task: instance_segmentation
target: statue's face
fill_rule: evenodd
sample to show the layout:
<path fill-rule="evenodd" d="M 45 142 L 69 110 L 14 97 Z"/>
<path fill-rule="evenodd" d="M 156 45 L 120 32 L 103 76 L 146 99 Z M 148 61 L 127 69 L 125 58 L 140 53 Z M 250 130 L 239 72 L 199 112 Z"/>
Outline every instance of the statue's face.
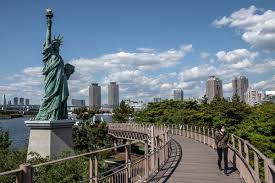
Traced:
<path fill-rule="evenodd" d="M 59 43 L 54 43 L 53 46 L 53 50 L 58 53 L 59 53 L 59 49 L 60 45 Z"/>

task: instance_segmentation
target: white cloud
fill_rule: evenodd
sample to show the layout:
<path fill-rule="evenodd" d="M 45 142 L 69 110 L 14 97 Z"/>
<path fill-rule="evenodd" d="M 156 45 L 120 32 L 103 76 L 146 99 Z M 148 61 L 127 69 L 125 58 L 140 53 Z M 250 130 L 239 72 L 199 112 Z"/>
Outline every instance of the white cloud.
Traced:
<path fill-rule="evenodd" d="M 236 69 L 239 69 L 248 68 L 252 66 L 254 64 L 250 61 L 245 59 L 245 60 L 242 61 L 231 65 L 229 66 Z"/>
<path fill-rule="evenodd" d="M 265 72 L 271 70 L 275 69 L 275 60 L 269 60 L 259 63 L 255 64 L 248 69 L 247 68 L 247 72 L 251 73 L 255 73 L 260 74 Z"/>
<path fill-rule="evenodd" d="M 204 78 L 210 75 L 212 75 L 217 73 L 217 70 L 215 66 L 207 64 L 203 64 L 205 65 L 196 66 L 191 68 L 186 68 L 180 73 L 180 77 L 182 81 L 190 81 Z"/>
<path fill-rule="evenodd" d="M 223 84 L 223 91 L 226 92 L 232 92 L 232 83 L 225 83 L 227 84 Z"/>
<path fill-rule="evenodd" d="M 73 60 L 70 62 L 83 72 L 92 72 L 91 67 L 94 72 L 97 71 L 106 71 L 107 68 L 109 72 L 110 71 L 116 71 L 135 68 L 141 70 L 157 70 L 161 68 L 165 68 L 170 67 L 175 65 L 184 58 L 186 54 L 192 51 L 192 45 L 181 46 L 179 49 L 171 49 L 164 51 L 160 52 L 154 51 L 156 52 L 148 52 L 146 49 L 146 52 L 139 50 L 141 52 L 126 52 L 122 51 L 117 53 L 109 54 L 104 55 L 98 58 L 88 59 L 82 58 Z"/>
<path fill-rule="evenodd" d="M 252 52 L 246 49 L 234 49 L 236 50 L 228 51 L 229 52 L 224 51 L 220 51 L 216 53 L 217 58 L 219 61 L 230 62 L 237 62 L 247 60 L 254 60 L 258 55 L 258 53 L 256 52 Z"/>
<path fill-rule="evenodd" d="M 201 52 L 200 55 L 200 56 L 202 59 L 206 59 L 210 57 L 210 53 L 205 52 Z"/>
<path fill-rule="evenodd" d="M 236 28 L 241 31 L 242 35 L 242 39 L 253 46 L 261 48 L 267 50 L 275 50 L 275 11 L 269 10 L 264 11 L 259 9 L 254 6 L 250 6 L 249 8 L 243 8 L 239 10 L 234 12 L 228 17 L 224 16 L 223 18 L 214 20 L 213 25 L 217 27 L 230 26 L 228 27 Z"/>
<path fill-rule="evenodd" d="M 137 51 L 144 52 L 154 52 L 156 50 L 152 48 L 137 48 Z"/>

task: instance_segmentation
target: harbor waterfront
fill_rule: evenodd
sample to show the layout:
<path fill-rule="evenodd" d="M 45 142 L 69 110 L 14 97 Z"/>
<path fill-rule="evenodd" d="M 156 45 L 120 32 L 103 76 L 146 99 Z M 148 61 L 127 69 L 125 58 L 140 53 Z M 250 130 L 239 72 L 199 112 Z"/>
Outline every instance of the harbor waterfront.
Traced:
<path fill-rule="evenodd" d="M 23 118 L 5 119 L 1 119 L 0 122 L 0 129 L 4 130 L 9 132 L 10 139 L 12 140 L 12 147 L 16 148 L 17 149 L 26 148 L 27 146 L 28 139 L 29 133 L 29 128 L 26 126 L 24 121 L 25 121 L 29 118 L 24 117 Z"/>

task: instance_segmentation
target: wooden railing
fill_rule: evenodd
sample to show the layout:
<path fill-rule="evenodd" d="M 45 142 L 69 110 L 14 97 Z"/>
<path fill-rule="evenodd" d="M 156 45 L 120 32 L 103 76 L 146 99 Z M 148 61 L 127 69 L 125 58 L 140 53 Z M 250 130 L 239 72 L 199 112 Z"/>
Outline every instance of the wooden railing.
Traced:
<path fill-rule="evenodd" d="M 275 183 L 275 168 L 273 160 L 268 158 L 264 155 L 256 148 L 247 141 L 233 134 L 230 134 L 231 138 L 230 137 L 228 156 L 229 161 L 233 163 L 233 168 L 237 168 L 240 172 L 240 176 L 244 179 L 246 183 L 264 183 L 262 182 L 271 183 Z M 171 130 L 172 135 L 180 135 L 185 137 L 194 139 L 215 149 L 216 149 L 215 141 L 214 140 L 214 136 L 215 130 L 212 128 L 203 127 L 199 126 L 181 125 L 170 125 L 166 126 Z"/>
<path fill-rule="evenodd" d="M 165 163 L 169 156 L 170 135 L 179 135 L 187 138 L 191 138 L 209 146 L 214 149 L 216 148 L 214 137 L 215 130 L 212 128 L 198 126 L 182 125 L 156 125 L 124 124 L 109 124 L 109 133 L 118 138 L 133 139 L 138 138 L 137 141 L 129 141 L 128 143 L 109 148 L 91 152 L 56 160 L 36 165 L 32 165 L 28 164 L 20 165 L 19 169 L 1 173 L 0 176 L 13 175 L 18 183 L 32 183 L 33 179 L 33 172 L 37 168 L 49 165 L 54 165 L 58 166 L 58 163 L 63 162 L 82 157 L 89 157 L 89 179 L 80 182 L 99 183 L 115 182 L 122 183 L 147 182 L 150 175 L 156 171 Z M 231 138 L 229 144 L 228 160 L 233 163 L 233 167 L 238 169 L 241 177 L 245 180 L 246 183 L 275 183 L 275 168 L 273 160 L 268 158 L 247 141 L 233 134 L 230 134 Z M 98 169 L 98 162 L 97 155 L 105 151 L 110 151 L 125 147 L 125 164 L 120 165 L 111 170 L 101 173 Z M 131 145 L 141 142 L 144 142 L 145 151 L 145 155 L 140 157 L 138 160 L 132 161 L 130 149 Z M 142 139 L 140 139 L 135 135 L 130 135 L 136 133 L 143 134 Z M 124 133 L 115 133 L 117 132 L 126 132 Z"/>
<path fill-rule="evenodd" d="M 139 139 L 132 141 L 127 141 L 127 143 L 113 147 L 68 157 L 34 165 L 28 164 L 24 164 L 20 165 L 19 169 L 14 170 L 0 173 L 0 177 L 3 176 L 10 176 L 15 180 L 12 182 L 21 183 L 32 183 L 36 181 L 39 175 L 39 169 L 48 166 L 56 166 L 58 167 L 60 163 L 64 163 L 71 160 L 75 160 L 79 158 L 84 158 L 88 159 L 88 166 L 89 172 L 88 179 L 80 180 L 81 183 L 87 182 L 88 183 L 126 183 L 143 182 L 147 182 L 149 178 L 149 175 L 158 170 L 165 162 L 168 158 L 169 151 L 170 139 L 168 136 L 169 132 L 167 128 L 165 129 L 157 128 L 156 131 L 154 126 L 143 126 L 143 130 L 140 126 L 134 125 L 131 129 L 129 125 L 127 128 L 122 128 L 119 124 L 115 130 L 113 125 L 113 131 L 118 131 L 122 129 L 146 135 L 144 139 Z M 115 151 L 119 148 L 125 148 L 125 164 L 122 164 L 116 167 L 104 172 L 99 172 L 99 162 L 98 157 L 100 157 L 100 153 L 112 151 Z M 142 156 L 137 160 L 132 160 L 131 155 L 131 146 L 138 143 L 144 143 L 144 147 L 145 151 L 143 156 Z M 135 139 L 136 135 L 130 138 Z M 146 133 L 150 132 L 150 134 L 146 134 Z"/>

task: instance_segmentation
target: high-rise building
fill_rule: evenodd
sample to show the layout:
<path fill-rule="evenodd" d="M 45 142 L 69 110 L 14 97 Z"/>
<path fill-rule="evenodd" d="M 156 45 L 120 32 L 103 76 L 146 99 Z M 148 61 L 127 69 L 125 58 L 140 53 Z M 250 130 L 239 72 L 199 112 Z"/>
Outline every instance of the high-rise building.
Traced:
<path fill-rule="evenodd" d="M 101 87 L 97 84 L 99 83 L 92 83 L 89 87 L 89 106 L 93 108 L 101 108 Z"/>
<path fill-rule="evenodd" d="M 18 97 L 14 97 L 13 102 L 14 105 L 18 105 Z"/>
<path fill-rule="evenodd" d="M 6 105 L 7 105 L 7 103 L 5 95 L 4 94 L 3 101 L 4 99 L 3 104 Z"/>
<path fill-rule="evenodd" d="M 266 102 L 270 102 L 275 103 L 275 91 L 265 91 L 265 94 L 264 99 Z"/>
<path fill-rule="evenodd" d="M 29 99 L 25 99 L 25 105 L 28 106 L 30 105 L 30 100 Z"/>
<path fill-rule="evenodd" d="M 222 98 L 223 97 L 223 93 L 222 82 L 218 77 L 214 76 L 209 76 L 209 77 L 206 84 L 206 95 L 208 98 L 208 103 L 209 103 L 215 98 L 213 97 L 218 97 Z"/>
<path fill-rule="evenodd" d="M 249 89 L 245 92 L 244 96 L 244 100 L 246 104 L 254 106 L 255 105 L 257 105 L 261 103 L 261 100 L 262 96 L 261 92 L 258 91 L 254 89 L 250 88 L 247 88 Z"/>
<path fill-rule="evenodd" d="M 72 102 L 72 106 L 85 106 L 85 100 L 73 99 L 72 100 L 71 104 Z"/>
<path fill-rule="evenodd" d="M 24 105 L 24 98 L 20 97 L 22 98 L 19 98 L 19 105 Z"/>
<path fill-rule="evenodd" d="M 161 98 L 160 97 L 156 97 L 152 99 L 154 100 L 152 101 L 157 102 L 161 102 Z"/>
<path fill-rule="evenodd" d="M 108 86 L 108 104 L 110 108 L 114 109 L 118 107 L 119 105 L 119 85 L 115 82 L 110 82 L 110 84 Z"/>
<path fill-rule="evenodd" d="M 235 77 L 232 81 L 233 95 L 238 95 L 240 99 L 241 102 L 244 102 L 244 95 L 247 90 L 249 85 L 248 80 L 249 79 L 244 76 L 238 76 L 240 77 Z"/>
<path fill-rule="evenodd" d="M 173 91 L 174 100 L 177 101 L 183 101 L 183 90 L 181 89 L 177 89 Z"/>
<path fill-rule="evenodd" d="M 8 102 L 8 105 L 12 105 L 12 103 L 10 99 Z"/>

